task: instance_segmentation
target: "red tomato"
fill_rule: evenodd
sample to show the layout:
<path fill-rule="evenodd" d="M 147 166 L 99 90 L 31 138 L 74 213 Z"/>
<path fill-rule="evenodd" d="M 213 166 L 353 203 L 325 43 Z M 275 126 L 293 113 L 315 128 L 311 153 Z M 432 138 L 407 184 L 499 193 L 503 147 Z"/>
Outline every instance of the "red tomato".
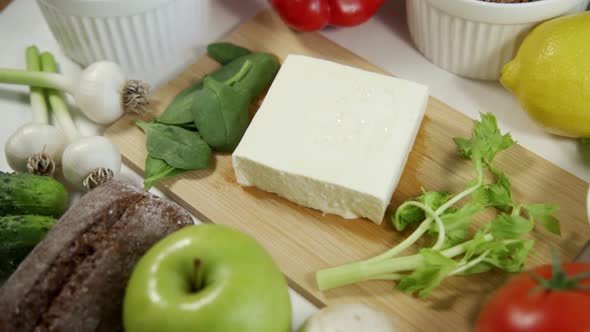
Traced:
<path fill-rule="evenodd" d="M 313 31 L 318 30 L 328 25 L 330 18 L 330 6 L 326 0 L 271 0 L 272 5 L 283 20 L 289 24 L 289 26 L 301 31 Z"/>
<path fill-rule="evenodd" d="M 366 21 L 373 16 L 378 9 L 383 4 L 384 0 L 329 0 L 331 12 L 330 24 L 335 26 L 348 27 L 358 25 Z"/>
<path fill-rule="evenodd" d="M 328 25 L 347 27 L 358 25 L 366 21 L 375 14 L 379 7 L 383 4 L 384 0 L 270 0 L 271 5 L 286 23 L 293 28 L 302 31 L 313 31 L 318 30 Z"/>
<path fill-rule="evenodd" d="M 563 270 L 568 278 L 562 278 L 560 283 L 551 266 L 545 265 L 531 271 L 546 281 L 543 286 L 528 273 L 522 273 L 512 278 L 508 283 L 501 287 L 485 306 L 481 312 L 476 323 L 476 332 L 590 332 L 590 289 L 590 277 L 583 278 L 579 283 L 572 283 L 570 278 L 584 271 L 590 271 L 590 264 L 581 263 L 561 264 L 563 277 Z M 566 279 L 570 282 L 568 287 L 566 284 Z"/>

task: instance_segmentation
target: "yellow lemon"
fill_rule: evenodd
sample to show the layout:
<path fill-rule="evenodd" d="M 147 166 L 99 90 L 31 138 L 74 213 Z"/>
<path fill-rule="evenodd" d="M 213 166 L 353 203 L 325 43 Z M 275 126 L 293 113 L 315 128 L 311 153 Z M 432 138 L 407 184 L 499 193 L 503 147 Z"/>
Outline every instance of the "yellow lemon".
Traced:
<path fill-rule="evenodd" d="M 562 17 L 545 22 L 536 27 L 525 39 L 519 49 L 515 58 L 503 67 L 500 81 L 502 85 L 513 93 L 530 116 L 546 130 L 551 133 L 564 136 L 575 137 L 590 137 L 590 12 L 584 12 L 578 14 Z"/>

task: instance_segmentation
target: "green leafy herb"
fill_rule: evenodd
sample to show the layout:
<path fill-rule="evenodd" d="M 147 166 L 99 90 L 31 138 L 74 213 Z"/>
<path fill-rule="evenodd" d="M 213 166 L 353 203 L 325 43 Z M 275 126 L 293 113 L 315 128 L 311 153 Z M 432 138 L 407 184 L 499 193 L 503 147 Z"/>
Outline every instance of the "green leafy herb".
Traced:
<path fill-rule="evenodd" d="M 496 118 L 490 113 L 480 115 L 482 120 L 476 122 L 472 132 L 472 136 L 470 139 L 460 138 L 453 138 L 458 148 L 459 155 L 467 159 L 481 159 L 485 164 L 490 165 L 497 153 L 508 148 L 515 143 L 509 134 L 502 135 L 498 128 Z"/>
<path fill-rule="evenodd" d="M 200 80 L 179 93 L 163 113 L 156 117 L 157 122 L 165 124 L 172 124 L 176 125 L 189 123 L 193 123 L 194 120 L 192 110 L 191 110 L 196 99 L 195 97 L 198 92 L 203 89 L 203 81 Z M 253 55 L 248 55 L 239 58 L 211 73 L 207 76 L 219 81 L 224 82 L 237 74 L 242 68 L 244 63 L 250 59 Z"/>
<path fill-rule="evenodd" d="M 212 148 L 218 151 L 233 151 L 241 139 L 247 128 L 249 120 L 249 108 L 254 98 L 258 97 L 271 83 L 279 68 L 279 61 L 274 55 L 263 53 L 253 53 L 239 46 L 227 43 L 216 43 L 208 45 L 208 52 L 210 56 L 225 65 L 179 93 L 165 111 L 151 122 L 138 121 L 137 125 L 146 132 L 148 155 L 146 159 L 144 185 L 147 190 L 162 179 L 178 175 L 187 170 L 207 168 L 209 164 Z"/>
<path fill-rule="evenodd" d="M 444 212 L 440 217 L 443 223 L 445 232 L 445 241 L 443 244 L 442 248 L 447 248 L 464 241 L 468 234 L 468 229 L 475 214 L 476 214 L 484 210 L 486 207 L 476 202 L 470 202 L 458 209 L 450 208 Z M 429 232 L 430 235 L 434 235 L 439 233 L 439 229 L 437 224 L 434 223 L 430 225 Z"/>
<path fill-rule="evenodd" d="M 148 152 L 152 157 L 164 160 L 168 164 L 173 167 L 187 170 L 208 168 L 211 155 L 211 149 L 198 133 L 181 128 L 177 126 L 166 125 L 157 123 L 150 123 L 141 121 L 137 121 L 137 125 L 143 129 L 147 136 L 147 148 Z"/>
<path fill-rule="evenodd" d="M 249 118 L 248 112 L 250 101 L 248 97 L 230 86 L 243 79 L 251 67 L 250 62 L 245 62 L 242 70 L 224 83 L 219 82 L 212 78 L 208 77 L 204 80 L 204 88 L 197 93 L 195 97 L 198 101 L 194 103 L 193 107 L 194 122 L 204 139 L 214 150 L 228 152 L 233 151 L 240 141 L 248 126 Z"/>
<path fill-rule="evenodd" d="M 426 296 L 436 287 L 458 266 L 456 261 L 443 255 L 436 250 L 428 249 L 421 249 L 420 254 L 423 261 L 421 266 L 408 275 L 403 277 L 398 283 L 397 288 L 402 291 L 411 293 L 418 292 L 419 296 Z"/>
<path fill-rule="evenodd" d="M 547 229 L 551 232 L 557 235 L 561 235 L 560 231 L 559 222 L 553 215 L 555 213 L 559 210 L 558 206 L 551 204 L 530 204 L 521 206 L 527 211 L 530 218 L 535 220 L 543 225 Z"/>
<path fill-rule="evenodd" d="M 207 46 L 207 54 L 216 61 L 223 65 L 224 65 L 242 56 L 247 55 L 251 53 L 248 49 L 235 45 L 231 43 L 223 42 L 213 43 Z"/>
<path fill-rule="evenodd" d="M 461 230 L 465 230 L 470 224 L 470 222 L 474 215 L 484 210 L 485 208 L 484 206 L 478 203 L 474 202 L 469 202 L 460 208 L 455 210 L 450 209 L 444 214 L 441 217 L 447 231 Z"/>
<path fill-rule="evenodd" d="M 511 192 L 511 188 L 510 183 L 508 178 L 505 174 L 501 172 L 497 174 L 497 182 L 485 186 L 484 189 L 486 193 L 488 202 L 491 206 L 495 207 L 503 211 L 507 211 L 509 209 L 513 207 L 513 200 Z"/>
<path fill-rule="evenodd" d="M 145 165 L 144 185 L 144 189 L 147 190 L 154 186 L 156 183 L 165 178 L 173 177 L 181 174 L 187 171 L 182 169 L 175 168 L 166 163 L 164 160 L 155 158 L 149 154 L 146 158 Z"/>
<path fill-rule="evenodd" d="M 198 132 L 198 130 L 193 121 L 192 123 L 190 123 L 178 124 L 177 126 L 182 128 L 185 129 L 192 131 Z"/>
<path fill-rule="evenodd" d="M 163 124 L 176 125 L 191 123 L 193 122 L 193 117 L 191 112 L 191 108 L 196 91 L 202 88 L 202 81 L 200 81 L 195 84 L 190 86 L 184 90 L 180 92 L 166 109 L 166 110 L 155 118 L 156 121 Z"/>
<path fill-rule="evenodd" d="M 495 269 L 513 272 L 521 271 L 534 242 L 524 237 L 538 224 L 555 234 L 559 234 L 559 222 L 553 215 L 559 208 L 549 204 L 518 204 L 513 198 L 509 179 L 504 173 L 494 167 L 493 161 L 497 153 L 510 147 L 514 142 L 509 134 L 502 134 L 497 127 L 497 122 L 492 114 L 481 114 L 481 121 L 476 121 L 470 138 L 454 138 L 459 155 L 472 161 L 476 177 L 468 182 L 465 190 L 455 195 L 436 191 L 423 191 L 421 195 L 400 205 L 392 218 L 392 222 L 397 231 L 415 225 L 415 230 L 406 239 L 384 253 L 363 261 L 318 271 L 316 275 L 318 287 L 323 290 L 361 281 L 378 279 L 399 280 L 397 288 L 403 291 L 424 296 L 428 294 L 446 278 L 454 275 L 480 273 Z M 501 213 L 481 228 L 468 241 L 470 224 L 475 215 L 489 207 L 495 208 Z M 396 257 L 426 234 L 438 237 L 432 248 L 420 250 L 420 255 Z M 494 181 L 486 183 L 484 174 L 486 170 L 496 177 Z M 471 200 L 459 207 L 454 206 L 466 198 Z"/>
<path fill-rule="evenodd" d="M 278 59 L 273 55 L 265 53 L 252 53 L 234 61 L 240 61 L 244 59 L 241 63 L 242 64 L 247 61 L 251 62 L 252 65 L 245 77 L 234 84 L 233 87 L 238 91 L 248 96 L 249 100 L 252 101 L 257 97 L 265 90 L 266 90 L 275 77 L 280 65 Z M 221 82 L 225 81 L 228 79 L 212 77 Z M 232 62 L 226 66 L 235 64 Z M 238 71 L 234 71 L 235 74 Z"/>
<path fill-rule="evenodd" d="M 516 238 L 529 232 L 534 228 L 534 222 L 519 215 L 512 215 L 501 213 L 499 216 L 490 223 L 489 223 L 487 228 L 492 235 L 497 238 Z"/>
<path fill-rule="evenodd" d="M 406 205 L 399 207 L 394 216 L 393 223 L 394 227 L 399 231 L 403 230 L 409 225 L 422 222 L 426 218 L 424 210 L 414 205 Z M 412 200 L 418 202 L 419 202 L 431 207 L 431 208 L 436 209 L 446 202 L 449 198 L 449 193 L 441 191 L 433 191 L 427 192 L 423 190 L 423 194 Z"/>
<path fill-rule="evenodd" d="M 525 260 L 534 244 L 534 240 L 522 239 L 487 239 L 483 233 L 479 233 L 474 237 L 474 241 L 467 251 L 463 259 L 462 266 L 470 266 L 461 272 L 461 274 L 472 274 L 484 272 L 497 268 L 510 272 L 518 272 L 523 268 Z"/>
<path fill-rule="evenodd" d="M 253 65 L 244 79 L 233 86 L 236 90 L 248 96 L 250 102 L 264 91 L 272 81 L 279 68 L 279 63 L 277 58 L 271 54 L 261 53 L 253 53 L 237 58 L 215 71 L 207 75 L 219 82 L 225 82 L 242 70 L 244 63 L 248 61 Z M 199 103 L 199 99 L 195 97 L 198 92 L 203 89 L 203 81 L 201 80 L 195 83 L 184 90 L 179 94 L 175 98 L 162 114 L 155 118 L 158 123 L 178 125 L 193 122 L 193 103 Z"/>

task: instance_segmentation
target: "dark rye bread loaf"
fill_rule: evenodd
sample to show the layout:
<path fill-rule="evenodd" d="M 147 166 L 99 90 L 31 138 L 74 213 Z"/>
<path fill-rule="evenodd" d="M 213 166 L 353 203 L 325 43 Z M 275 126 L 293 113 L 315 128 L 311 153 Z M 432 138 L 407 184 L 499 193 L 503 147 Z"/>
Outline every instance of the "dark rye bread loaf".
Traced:
<path fill-rule="evenodd" d="M 95 189 L 86 195 L 62 217 L 56 225 L 27 257 L 0 290 L 0 331 L 121 331 L 121 305 L 127 280 L 139 258 L 156 242 L 168 234 L 182 227 L 193 223 L 191 216 L 177 205 L 163 200 L 123 182 L 112 181 Z"/>

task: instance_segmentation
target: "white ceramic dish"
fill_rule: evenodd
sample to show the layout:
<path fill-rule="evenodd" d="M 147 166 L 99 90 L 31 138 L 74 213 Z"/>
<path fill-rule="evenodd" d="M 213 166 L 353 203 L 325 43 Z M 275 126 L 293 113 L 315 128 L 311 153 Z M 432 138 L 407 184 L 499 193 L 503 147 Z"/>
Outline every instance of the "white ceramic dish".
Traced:
<path fill-rule="evenodd" d="M 118 63 L 129 73 L 139 73 L 170 62 L 186 50 L 201 47 L 206 39 L 207 20 L 209 16 L 209 0 L 37 0 L 53 34 L 66 55 L 81 65 L 85 66 L 99 60 L 110 60 Z"/>
<path fill-rule="evenodd" d="M 556 17 L 585 10 L 590 0 L 544 0 L 526 3 L 507 4 L 486 2 L 479 0 L 406 0 L 408 23 L 411 36 L 420 52 L 430 61 L 446 70 L 462 76 L 478 79 L 495 80 L 499 78 L 502 66 L 512 59 L 522 40 L 532 27 L 543 21 Z"/>

